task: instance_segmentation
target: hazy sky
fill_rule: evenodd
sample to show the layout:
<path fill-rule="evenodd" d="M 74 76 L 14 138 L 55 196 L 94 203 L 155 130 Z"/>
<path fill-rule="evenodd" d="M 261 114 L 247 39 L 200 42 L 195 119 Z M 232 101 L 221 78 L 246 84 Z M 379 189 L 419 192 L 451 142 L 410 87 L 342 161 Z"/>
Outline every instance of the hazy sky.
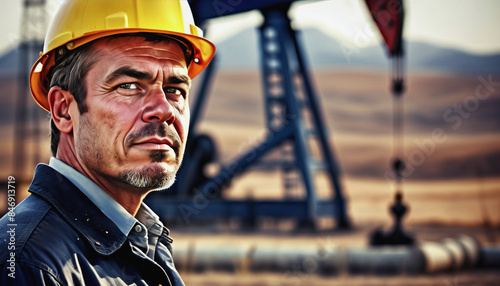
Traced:
<path fill-rule="evenodd" d="M 406 39 L 422 41 L 459 49 L 475 53 L 491 53 L 500 52 L 500 1 L 496 0 L 405 0 L 406 15 L 404 34 Z M 293 9 L 291 13 L 297 27 L 313 26 L 322 28 L 326 32 L 336 37 L 347 45 L 353 45 L 360 47 L 377 43 L 381 40 L 378 32 L 374 27 L 363 0 L 326 0 L 324 1 L 301 1 Z M 20 26 L 23 0 L 0 0 L 1 7 L 0 12 L 0 54 L 16 45 L 20 37 Z M 221 18 L 212 21 L 209 31 L 209 36 L 215 41 L 220 40 L 250 26 L 258 25 L 261 20 L 260 14 L 255 12 L 241 15 Z M 57 4 L 61 0 L 48 0 L 47 17 L 49 17 Z"/>

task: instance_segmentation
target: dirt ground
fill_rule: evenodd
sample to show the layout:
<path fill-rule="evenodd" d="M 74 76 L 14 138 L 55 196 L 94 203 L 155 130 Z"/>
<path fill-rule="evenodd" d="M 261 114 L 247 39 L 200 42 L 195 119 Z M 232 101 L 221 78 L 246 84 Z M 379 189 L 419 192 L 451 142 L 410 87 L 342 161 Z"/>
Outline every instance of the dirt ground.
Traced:
<path fill-rule="evenodd" d="M 290 277 L 283 274 L 257 273 L 238 275 L 223 273 L 195 274 L 183 275 L 186 285 L 195 286 L 201 285 L 208 286 L 219 285 L 223 286 L 230 285 L 255 286 L 279 285 L 330 286 L 491 286 L 495 286 L 500 285 L 500 275 L 493 270 L 471 270 L 454 273 L 449 273 L 430 275 L 400 277 L 360 276 L 322 277 L 310 275 L 305 275 L 297 277 Z"/>

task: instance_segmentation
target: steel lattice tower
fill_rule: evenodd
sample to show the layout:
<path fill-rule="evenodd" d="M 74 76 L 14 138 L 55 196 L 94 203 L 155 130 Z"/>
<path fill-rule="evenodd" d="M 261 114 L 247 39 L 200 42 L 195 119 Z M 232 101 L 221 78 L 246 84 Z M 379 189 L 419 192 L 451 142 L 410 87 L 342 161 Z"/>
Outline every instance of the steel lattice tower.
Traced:
<path fill-rule="evenodd" d="M 44 117 L 46 113 L 40 108 L 30 99 L 31 95 L 29 87 L 29 74 L 32 64 L 37 60 L 42 49 L 49 16 L 46 9 L 46 0 L 24 0 L 21 20 L 20 39 L 20 46 L 18 74 L 18 91 L 15 115 L 14 154 L 13 166 L 15 175 L 21 180 L 26 180 L 26 167 L 33 162 L 35 164 L 40 162 L 40 154 L 41 124 L 45 123 Z"/>

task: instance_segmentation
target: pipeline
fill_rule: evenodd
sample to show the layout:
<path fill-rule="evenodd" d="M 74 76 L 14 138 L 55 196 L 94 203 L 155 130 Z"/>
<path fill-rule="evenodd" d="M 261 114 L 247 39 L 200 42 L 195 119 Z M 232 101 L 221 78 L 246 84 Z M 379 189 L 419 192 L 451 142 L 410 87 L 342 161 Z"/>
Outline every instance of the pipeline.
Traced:
<path fill-rule="evenodd" d="M 274 272 L 285 273 L 291 271 L 329 276 L 338 275 L 413 275 L 457 270 L 477 267 L 500 269 L 500 246 L 489 246 L 481 247 L 478 241 L 469 236 L 460 236 L 453 239 L 449 238 L 436 242 L 423 242 L 413 246 L 354 247 L 350 248 L 335 247 L 326 248 L 321 245 L 274 246 L 257 244 L 253 245 L 203 245 L 203 243 L 195 243 L 188 245 L 177 245 L 174 249 L 174 255 L 176 266 L 180 272 L 194 272 L 217 271 L 238 273 L 259 272 Z"/>

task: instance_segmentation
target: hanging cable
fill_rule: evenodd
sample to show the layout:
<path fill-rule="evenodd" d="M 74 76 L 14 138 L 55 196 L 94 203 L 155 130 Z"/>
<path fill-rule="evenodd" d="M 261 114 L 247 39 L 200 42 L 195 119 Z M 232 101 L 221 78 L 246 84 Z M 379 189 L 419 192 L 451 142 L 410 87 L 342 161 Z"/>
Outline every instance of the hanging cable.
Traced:
<path fill-rule="evenodd" d="M 403 93 L 404 89 L 403 70 L 403 62 L 402 55 L 400 54 L 392 57 L 393 65 L 392 83 L 393 105 L 393 151 L 394 153 L 393 170 L 395 174 L 395 185 L 396 193 L 402 193 L 402 182 L 403 172 L 405 168 L 404 163 L 404 141 L 403 118 Z"/>
<path fill-rule="evenodd" d="M 389 54 L 392 60 L 392 84 L 393 106 L 393 157 L 392 166 L 394 174 L 395 194 L 395 202 L 390 206 L 390 211 L 394 218 L 394 225 L 392 230 L 386 234 L 380 229 L 375 230 L 371 235 L 370 242 L 372 245 L 395 244 L 413 244 L 414 240 L 412 236 L 405 233 L 402 224 L 402 219 L 408 211 L 408 207 L 403 202 L 402 184 L 405 168 L 404 158 L 403 99 L 404 84 L 403 51 L 403 41 L 402 36 L 404 17 L 403 0 L 365 0 L 388 48 Z"/>

